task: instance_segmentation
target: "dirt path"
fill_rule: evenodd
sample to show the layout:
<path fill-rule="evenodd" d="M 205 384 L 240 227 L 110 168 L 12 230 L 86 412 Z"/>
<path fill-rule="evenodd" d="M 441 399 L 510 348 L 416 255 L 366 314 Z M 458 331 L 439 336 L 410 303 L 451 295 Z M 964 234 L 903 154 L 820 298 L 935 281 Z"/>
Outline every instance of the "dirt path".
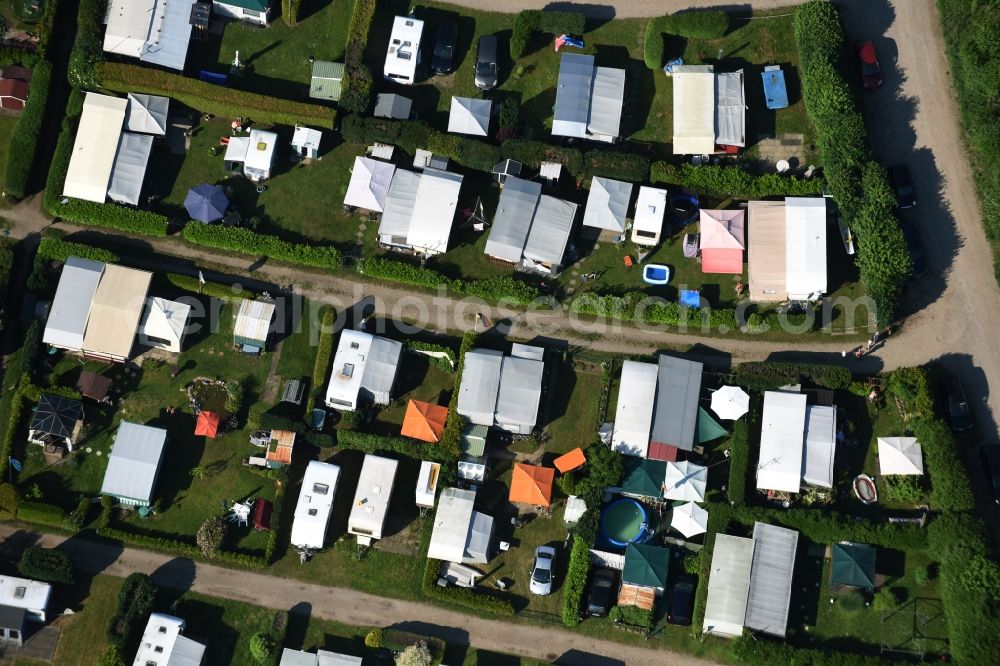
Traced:
<path fill-rule="evenodd" d="M 437 637 L 455 645 L 470 645 L 479 649 L 507 653 L 561 664 L 587 666 L 597 663 L 623 663 L 632 666 L 661 666 L 668 663 L 702 666 L 714 663 L 696 657 L 591 638 L 553 626 L 541 627 L 525 623 L 485 619 L 418 603 L 394 600 L 342 588 L 331 588 L 253 572 L 234 570 L 110 544 L 49 534 L 33 534 L 8 525 L 0 525 L 0 539 L 6 540 L 13 535 L 12 543 L 3 543 L 4 550 L 16 552 L 32 543 L 49 547 L 62 546 L 82 571 L 125 577 L 134 572 L 151 574 L 156 585 L 195 592 L 285 611 L 307 603 L 313 616 L 361 627 L 397 627 Z"/>
<path fill-rule="evenodd" d="M 595 18 L 641 18 L 659 16 L 693 8 L 723 7 L 729 9 L 736 7 L 740 9 L 750 6 L 756 9 L 768 9 L 799 4 L 793 0 L 752 0 L 744 2 L 733 2 L 733 0 L 609 0 L 589 2 L 539 0 L 490 0 L 488 10 L 503 13 L 515 13 L 525 9 L 544 9 L 573 11 L 583 13 Z M 484 9 L 483 0 L 442 0 L 453 5 L 480 10 Z"/>

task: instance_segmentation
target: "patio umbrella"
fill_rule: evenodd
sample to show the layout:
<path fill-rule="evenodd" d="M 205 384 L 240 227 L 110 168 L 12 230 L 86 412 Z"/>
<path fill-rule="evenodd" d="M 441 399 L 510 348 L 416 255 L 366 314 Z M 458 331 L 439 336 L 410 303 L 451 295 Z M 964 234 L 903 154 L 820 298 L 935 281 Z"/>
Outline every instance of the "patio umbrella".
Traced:
<path fill-rule="evenodd" d="M 707 531 L 708 512 L 693 502 L 689 502 L 673 509 L 671 520 L 671 527 L 681 533 L 685 538 L 689 538 Z"/>
<path fill-rule="evenodd" d="M 711 408 L 721 419 L 728 420 L 735 420 L 746 414 L 749 410 L 749 396 L 744 390 L 736 386 L 724 386 L 714 392 L 711 399 Z"/>
<path fill-rule="evenodd" d="M 189 190 L 184 202 L 185 208 L 192 219 L 205 223 L 209 223 L 222 219 L 230 202 L 221 187 L 207 184 L 201 184 Z"/>

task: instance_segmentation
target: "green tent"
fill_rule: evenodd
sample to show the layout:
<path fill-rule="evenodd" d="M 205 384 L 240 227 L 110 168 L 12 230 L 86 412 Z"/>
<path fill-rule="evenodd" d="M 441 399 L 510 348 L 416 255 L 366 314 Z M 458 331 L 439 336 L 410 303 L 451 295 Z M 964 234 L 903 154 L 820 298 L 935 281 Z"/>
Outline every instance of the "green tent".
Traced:
<path fill-rule="evenodd" d="M 876 552 L 875 548 L 867 544 L 851 542 L 842 542 L 833 545 L 830 585 L 842 585 L 870 589 L 875 588 L 875 574 Z"/>
<path fill-rule="evenodd" d="M 623 493 L 634 496 L 662 498 L 667 467 L 667 463 L 663 461 L 637 458 L 629 456 L 625 461 L 625 477 L 622 487 Z"/>
<path fill-rule="evenodd" d="M 663 589 L 666 583 L 671 553 L 669 549 L 649 545 L 629 543 L 626 549 L 622 579 L 623 583 L 644 587 Z"/>
<path fill-rule="evenodd" d="M 700 444 L 712 441 L 728 435 L 728 431 L 721 425 L 703 408 L 699 406 L 695 434 L 695 440 Z"/>

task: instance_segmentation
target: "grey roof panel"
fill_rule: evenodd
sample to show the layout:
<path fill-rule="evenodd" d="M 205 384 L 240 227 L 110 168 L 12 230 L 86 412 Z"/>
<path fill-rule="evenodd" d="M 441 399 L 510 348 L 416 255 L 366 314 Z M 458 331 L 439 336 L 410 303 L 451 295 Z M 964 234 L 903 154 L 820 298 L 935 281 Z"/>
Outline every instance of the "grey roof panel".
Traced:
<path fill-rule="evenodd" d="M 755 541 L 746 616 L 746 627 L 781 637 L 785 637 L 790 603 L 791 589 L 798 538 L 798 531 L 758 522 L 754 526 L 753 537 Z"/>
<path fill-rule="evenodd" d="M 165 447 L 167 431 L 163 429 L 122 421 L 119 426 L 109 459 L 101 490 L 102 494 L 147 501 L 151 498 Z"/>
<path fill-rule="evenodd" d="M 527 241 L 541 193 L 541 184 L 514 177 L 507 177 L 504 184 L 485 249 L 485 254 L 513 263 L 520 262 L 523 250 Z"/>
<path fill-rule="evenodd" d="M 698 410 L 703 364 L 676 357 L 660 355 L 658 366 L 657 388 L 651 441 L 672 446 L 688 451 L 693 449 Z"/>
<path fill-rule="evenodd" d="M 577 204 L 546 195 L 542 195 L 539 200 L 523 252 L 524 257 L 533 261 L 561 263 L 572 231 L 577 208 Z"/>
<path fill-rule="evenodd" d="M 496 411 L 497 423 L 529 426 L 535 426 L 541 395 L 541 386 L 544 364 L 538 361 L 515 357 L 503 357 L 500 385 Z"/>

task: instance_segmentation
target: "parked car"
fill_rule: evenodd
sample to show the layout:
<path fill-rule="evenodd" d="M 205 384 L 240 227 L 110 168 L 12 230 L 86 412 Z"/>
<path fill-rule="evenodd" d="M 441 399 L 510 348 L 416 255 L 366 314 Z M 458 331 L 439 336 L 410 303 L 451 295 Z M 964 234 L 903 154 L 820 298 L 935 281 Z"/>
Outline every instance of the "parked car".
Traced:
<path fill-rule="evenodd" d="M 616 601 L 618 589 L 618 576 L 615 570 L 607 568 L 599 568 L 592 575 L 590 591 L 588 598 L 587 614 L 594 617 L 602 617 L 608 614 L 610 608 Z"/>
<path fill-rule="evenodd" d="M 493 35 L 484 35 L 479 38 L 475 70 L 475 84 L 479 89 L 488 90 L 495 88 L 498 82 L 498 38 Z"/>
<path fill-rule="evenodd" d="M 966 394 L 960 380 L 955 375 L 949 375 L 945 381 L 948 410 L 948 419 L 953 431 L 960 432 L 971 430 L 974 424 Z"/>
<path fill-rule="evenodd" d="M 928 267 L 924 250 L 923 245 L 916 228 L 912 223 L 902 222 L 901 226 L 911 263 L 911 277 L 916 278 L 922 277 L 928 273 Z"/>
<path fill-rule="evenodd" d="M 910 174 L 909 169 L 904 165 L 894 165 L 888 168 L 889 179 L 895 195 L 897 206 L 902 209 L 907 209 L 916 206 L 916 202 L 915 189 Z"/>
<path fill-rule="evenodd" d="M 690 625 L 693 611 L 695 589 L 697 581 L 695 577 L 690 575 L 681 575 L 676 580 L 671 588 L 667 619 L 669 623 L 682 626 Z"/>
<path fill-rule="evenodd" d="M 552 590 L 552 583 L 554 572 L 554 567 L 556 554 L 556 550 L 549 546 L 540 546 L 536 548 L 530 580 L 529 589 L 532 594 L 541 595 L 548 595 Z"/>
<path fill-rule="evenodd" d="M 455 49 L 457 40 L 458 26 L 455 21 L 445 20 L 440 23 L 437 28 L 431 63 L 431 70 L 436 74 L 447 74 L 454 70 Z"/>
<path fill-rule="evenodd" d="M 873 42 L 869 41 L 857 43 L 857 48 L 860 67 L 860 73 L 862 86 L 868 90 L 874 90 L 881 86 L 882 82 L 882 76 L 875 46 Z"/>
<path fill-rule="evenodd" d="M 1000 444 L 983 444 L 980 448 L 980 456 L 984 472 L 986 476 L 994 502 L 1000 505 Z"/>

